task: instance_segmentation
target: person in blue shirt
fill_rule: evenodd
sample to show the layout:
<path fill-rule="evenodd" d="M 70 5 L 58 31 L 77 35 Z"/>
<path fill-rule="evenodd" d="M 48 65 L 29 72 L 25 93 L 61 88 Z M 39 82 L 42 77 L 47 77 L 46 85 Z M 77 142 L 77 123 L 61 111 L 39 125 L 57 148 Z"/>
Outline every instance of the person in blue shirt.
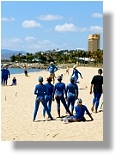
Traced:
<path fill-rule="evenodd" d="M 51 77 L 53 81 L 53 85 L 55 81 L 55 73 L 58 69 L 58 67 L 53 64 L 55 63 L 51 62 L 50 63 L 50 67 L 49 65 L 48 70 L 50 73 L 50 77 Z"/>
<path fill-rule="evenodd" d="M 65 85 L 66 84 L 62 83 L 62 77 L 60 76 L 58 76 L 57 80 L 59 81 L 55 84 L 53 96 L 53 101 L 55 96 L 55 98 L 57 103 L 57 109 L 59 119 L 60 117 L 60 100 L 62 102 L 64 107 L 69 114 L 72 115 L 69 109 L 68 108 L 64 97 L 65 93 Z M 66 97 L 67 99 L 67 96 Z"/>
<path fill-rule="evenodd" d="M 71 77 L 70 79 L 70 83 L 66 86 L 66 90 L 67 102 L 68 109 L 70 106 L 71 104 L 71 112 L 73 115 L 75 101 L 78 97 L 78 87 L 76 83 L 74 83 L 74 77 Z"/>
<path fill-rule="evenodd" d="M 33 118 L 33 121 L 35 121 L 35 120 L 39 106 L 40 103 L 40 101 L 47 112 L 48 115 L 51 120 L 53 120 L 53 118 L 50 113 L 49 109 L 48 108 L 46 103 L 45 105 L 45 100 L 44 96 L 46 91 L 45 85 L 43 83 L 43 77 L 39 76 L 41 77 L 38 78 L 39 84 L 38 83 L 35 87 L 34 93 L 36 96 L 35 102 L 35 106 Z"/>
<path fill-rule="evenodd" d="M 74 82 L 77 83 L 78 83 L 78 80 L 79 76 L 78 76 L 79 74 L 82 79 L 83 79 L 81 72 L 80 72 L 76 69 L 77 67 L 75 64 L 73 67 L 73 71 L 71 76 L 74 77 Z"/>
<path fill-rule="evenodd" d="M 17 81 L 15 77 L 13 77 L 11 86 L 16 85 L 17 85 Z"/>
<path fill-rule="evenodd" d="M 4 71 L 4 85 L 7 85 L 8 78 L 10 78 L 10 71 L 8 70 L 8 66 L 6 66 L 6 69 Z"/>
<path fill-rule="evenodd" d="M 4 78 L 5 70 L 5 66 L 3 65 L 1 69 L 1 84 L 4 85 L 6 84 L 3 82 L 5 82 Z"/>
<path fill-rule="evenodd" d="M 45 103 L 47 106 L 51 114 L 51 112 L 52 98 L 53 96 L 54 86 L 55 85 L 51 84 L 52 78 L 50 77 L 47 78 L 47 83 L 45 85 L 46 92 L 45 95 Z M 45 117 L 45 115 L 46 111 L 44 106 L 43 113 L 44 119 Z"/>
<path fill-rule="evenodd" d="M 63 119 L 63 120 L 65 123 L 74 122 L 78 122 L 82 121 L 85 122 L 86 120 L 84 116 L 85 112 L 87 113 L 91 120 L 92 122 L 93 120 L 93 118 L 90 113 L 88 109 L 85 105 L 82 104 L 82 99 L 80 98 L 78 99 L 77 100 L 77 106 L 75 108 L 75 112 L 76 112 L 74 116 L 70 116 Z"/>

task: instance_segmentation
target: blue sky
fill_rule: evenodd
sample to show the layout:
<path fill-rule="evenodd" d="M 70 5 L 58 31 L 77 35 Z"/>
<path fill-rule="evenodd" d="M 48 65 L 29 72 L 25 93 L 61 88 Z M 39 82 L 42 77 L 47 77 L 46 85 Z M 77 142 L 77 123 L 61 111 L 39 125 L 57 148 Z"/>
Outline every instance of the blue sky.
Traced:
<path fill-rule="evenodd" d="M 88 49 L 87 39 L 88 35 L 96 33 L 100 33 L 101 39 L 100 48 L 103 49 L 103 1 L 6 1 L 2 1 L 1 4 L 1 48 L 4 49 L 19 51 L 31 52 L 34 53 L 38 51 L 44 51 L 56 49 L 65 49 L 69 50 L 78 48 L 86 50 Z"/>

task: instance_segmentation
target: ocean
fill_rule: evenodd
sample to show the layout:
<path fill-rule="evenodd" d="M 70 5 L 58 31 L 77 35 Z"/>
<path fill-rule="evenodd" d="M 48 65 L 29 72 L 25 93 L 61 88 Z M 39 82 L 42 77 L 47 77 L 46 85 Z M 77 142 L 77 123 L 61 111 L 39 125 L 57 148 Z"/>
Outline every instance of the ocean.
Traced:
<path fill-rule="evenodd" d="M 8 69 L 10 72 L 10 74 L 19 74 L 24 73 L 24 72 L 23 68 L 8 68 Z M 27 69 L 28 73 L 33 72 L 39 72 L 43 70 L 44 69 Z"/>

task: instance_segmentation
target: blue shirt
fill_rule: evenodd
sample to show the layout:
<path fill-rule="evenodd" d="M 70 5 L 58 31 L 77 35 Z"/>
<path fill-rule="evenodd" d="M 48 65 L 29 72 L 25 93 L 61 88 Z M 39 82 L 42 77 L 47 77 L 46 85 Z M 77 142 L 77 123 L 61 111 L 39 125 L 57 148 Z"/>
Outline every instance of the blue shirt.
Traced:
<path fill-rule="evenodd" d="M 46 85 L 41 84 L 37 84 L 35 87 L 34 94 L 38 96 L 36 97 L 44 97 L 46 91 L 45 86 Z"/>
<path fill-rule="evenodd" d="M 82 78 L 82 75 L 77 69 L 73 69 L 72 76 L 78 78 L 78 75 L 79 73 Z"/>
<path fill-rule="evenodd" d="M 54 65 L 50 65 L 48 68 L 49 72 L 52 73 L 53 73 L 59 69 Z"/>
<path fill-rule="evenodd" d="M 78 86 L 74 83 L 69 83 L 66 87 L 66 93 L 65 91 L 67 97 L 67 93 L 69 95 L 71 93 L 75 95 L 77 98 L 78 94 Z"/>
<path fill-rule="evenodd" d="M 1 70 L 1 74 L 2 78 L 4 78 L 5 70 L 5 68 L 2 68 Z"/>
<path fill-rule="evenodd" d="M 4 79 L 8 79 L 8 76 L 10 76 L 10 73 L 8 69 L 5 69 L 4 74 Z"/>
<path fill-rule="evenodd" d="M 45 86 L 46 91 L 46 95 L 53 95 L 54 87 L 55 86 L 50 83 L 46 83 Z"/>
<path fill-rule="evenodd" d="M 59 83 L 56 83 L 54 88 L 54 92 L 53 97 L 54 95 L 55 94 L 61 94 L 59 95 L 64 96 L 65 90 L 65 84 L 61 82 L 57 82 Z"/>
<path fill-rule="evenodd" d="M 81 119 L 84 117 L 85 112 L 90 115 L 90 114 L 86 106 L 84 105 L 77 105 L 75 108 L 75 109 L 76 114 L 74 116 L 76 117 L 74 118 Z"/>

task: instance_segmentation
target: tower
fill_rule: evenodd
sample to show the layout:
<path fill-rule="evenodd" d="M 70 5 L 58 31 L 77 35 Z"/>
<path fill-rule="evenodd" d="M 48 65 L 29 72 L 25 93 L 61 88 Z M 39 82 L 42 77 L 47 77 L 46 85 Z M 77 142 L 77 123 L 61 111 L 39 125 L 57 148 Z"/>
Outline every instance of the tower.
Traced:
<path fill-rule="evenodd" d="M 100 34 L 91 34 L 93 35 L 89 35 L 88 38 L 88 51 L 92 51 L 90 52 L 97 51 L 99 48 L 100 50 Z"/>

